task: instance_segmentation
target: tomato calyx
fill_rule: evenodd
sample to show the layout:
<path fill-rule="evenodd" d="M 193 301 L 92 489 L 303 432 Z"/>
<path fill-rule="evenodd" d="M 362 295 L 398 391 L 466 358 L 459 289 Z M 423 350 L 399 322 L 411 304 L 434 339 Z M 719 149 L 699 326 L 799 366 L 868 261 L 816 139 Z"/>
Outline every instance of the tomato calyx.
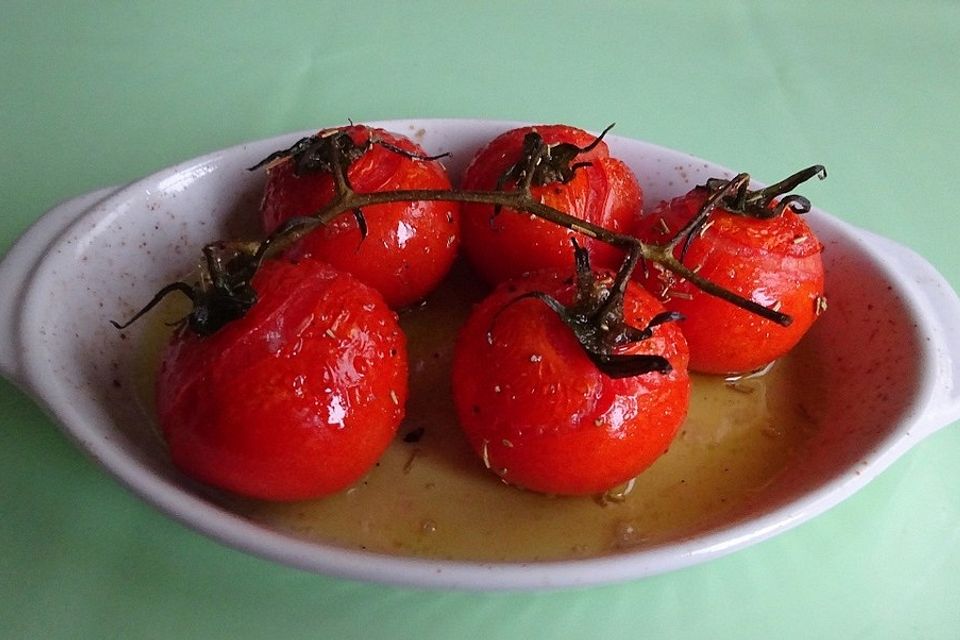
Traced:
<path fill-rule="evenodd" d="M 708 179 L 705 184 L 697 187 L 706 191 L 708 195 L 704 207 L 674 237 L 667 245 L 674 248 L 682 239 L 683 244 L 680 253 L 680 261 L 684 259 L 692 241 L 705 227 L 711 212 L 718 208 L 731 214 L 755 218 L 761 220 L 771 220 L 780 216 L 788 210 L 796 214 L 808 213 L 813 206 L 805 196 L 787 193 L 815 176 L 821 180 L 827 177 L 826 168 L 821 165 L 812 165 L 778 182 L 761 189 L 749 190 L 750 175 L 743 172 L 731 179 L 713 178 Z"/>
<path fill-rule="evenodd" d="M 496 184 L 496 190 L 502 191 L 508 182 L 512 181 L 517 184 L 519 190 L 528 191 L 531 186 L 544 186 L 558 182 L 566 185 L 573 179 L 578 168 L 589 166 L 591 162 L 573 162 L 577 157 L 593 150 L 601 143 L 604 137 L 613 127 L 615 123 L 611 123 L 592 141 L 583 148 L 568 142 L 547 144 L 539 132 L 532 130 L 524 136 L 520 158 L 500 175 Z M 499 213 L 500 205 L 495 207 L 495 214 Z"/>
<path fill-rule="evenodd" d="M 682 319 L 682 315 L 675 312 L 663 312 L 654 316 L 643 329 L 629 325 L 624 318 L 624 298 L 630 277 L 639 260 L 639 252 L 631 251 L 614 277 L 597 273 L 590 268 L 588 251 L 572 239 L 575 258 L 576 293 L 572 304 L 565 305 L 550 294 L 539 291 L 531 291 L 516 297 L 504 306 L 500 311 L 521 300 L 531 298 L 541 301 L 555 313 L 573 333 L 592 362 L 606 375 L 615 379 L 632 377 L 654 372 L 661 374 L 669 373 L 673 368 L 665 357 L 655 355 L 626 353 L 633 344 L 652 338 L 655 326 Z"/>
<path fill-rule="evenodd" d="M 302 138 L 288 148 L 274 152 L 247 169 L 253 171 L 288 158 L 292 160 L 294 174 L 298 176 L 318 171 L 333 174 L 339 169 L 345 177 L 347 168 L 356 161 L 374 145 L 379 145 L 393 152 L 411 159 L 426 161 L 432 161 L 447 157 L 447 153 L 431 156 L 422 155 L 411 152 L 380 138 L 371 132 L 363 142 L 357 143 L 346 129 L 338 128 L 321 131 L 314 135 Z"/>
<path fill-rule="evenodd" d="M 293 163 L 293 174 L 298 177 L 306 174 L 320 172 L 332 175 L 337 182 L 338 190 L 341 194 L 353 190 L 347 177 L 349 168 L 374 146 L 378 145 L 392 152 L 413 160 L 432 161 L 447 157 L 448 153 L 431 156 L 411 152 L 377 136 L 375 132 L 369 132 L 364 140 L 358 143 L 346 128 L 335 128 L 321 131 L 314 135 L 302 138 L 286 149 L 275 151 L 247 169 L 252 171 L 288 160 Z M 361 207 L 356 207 L 351 210 L 357 224 L 362 240 L 368 236 L 368 227 Z"/>
<path fill-rule="evenodd" d="M 167 285 L 157 292 L 151 300 L 130 319 L 122 324 L 110 320 L 114 327 L 121 330 L 131 325 L 172 293 L 181 293 L 189 299 L 193 306 L 189 313 L 181 322 L 186 322 L 191 330 L 201 336 L 209 336 L 225 325 L 244 316 L 258 300 L 258 295 L 251 282 L 263 259 L 268 243 L 236 243 L 214 242 L 203 247 L 204 260 L 200 267 L 200 276 L 195 284 L 179 281 Z"/>
<path fill-rule="evenodd" d="M 765 188 L 754 190 L 749 190 L 750 174 L 741 173 L 731 179 L 711 178 L 696 188 L 707 191 L 706 201 L 700 210 L 674 237 L 667 245 L 674 246 L 683 238 L 684 246 L 684 255 L 693 237 L 702 230 L 711 212 L 715 209 L 721 209 L 729 214 L 751 217 L 762 220 L 770 220 L 780 216 L 788 210 L 796 214 L 808 213 L 812 207 L 810 202 L 805 196 L 787 193 L 815 176 L 822 180 L 828 176 L 823 165 L 813 165 Z"/>
<path fill-rule="evenodd" d="M 724 210 L 736 215 L 742 215 L 762 219 L 770 219 L 780 216 L 788 209 L 797 214 L 809 213 L 812 203 L 806 198 L 797 194 L 787 194 L 801 184 L 815 177 L 823 180 L 828 176 L 823 165 L 812 165 L 770 186 L 755 190 L 750 190 L 747 183 L 740 184 L 735 193 L 724 197 L 719 204 Z M 710 178 L 703 187 L 711 194 L 723 189 L 729 181 L 717 178 Z"/>

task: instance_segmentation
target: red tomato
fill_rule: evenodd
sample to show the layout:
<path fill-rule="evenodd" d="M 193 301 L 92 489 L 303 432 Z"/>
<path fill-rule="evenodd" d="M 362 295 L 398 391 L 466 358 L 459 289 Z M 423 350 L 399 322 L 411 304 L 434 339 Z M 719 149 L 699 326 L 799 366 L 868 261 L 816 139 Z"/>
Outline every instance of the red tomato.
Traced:
<path fill-rule="evenodd" d="M 532 271 L 546 269 L 571 269 L 573 264 L 569 241 L 574 232 L 554 224 L 505 207 L 495 217 L 493 205 L 464 204 L 463 241 L 468 258 L 483 278 L 492 284 Z M 631 231 L 642 208 L 642 193 L 635 177 L 623 162 L 610 157 L 607 145 L 601 141 L 596 147 L 576 157 L 572 164 L 583 162 L 590 164 L 576 169 L 570 182 L 559 181 L 532 187 L 532 195 L 544 204 L 616 232 Z M 506 171 L 521 160 L 525 136 L 532 131 L 538 132 L 549 146 L 567 142 L 583 149 L 595 141 L 595 136 L 579 129 L 562 125 L 540 125 L 511 130 L 500 135 L 478 152 L 467 169 L 463 181 L 463 188 L 471 190 L 494 190 Z M 584 246 L 589 250 L 593 263 L 599 267 L 616 268 L 623 254 L 617 249 L 602 242 L 586 239 Z M 508 190 L 515 188 L 516 180 L 509 180 L 502 187 Z"/>
<path fill-rule="evenodd" d="M 362 211 L 367 227 L 367 236 L 363 240 L 358 220 L 349 211 L 301 240 L 289 254 L 294 258 L 311 255 L 350 273 L 379 291 L 394 309 L 408 306 L 429 294 L 447 273 L 456 255 L 460 237 L 459 204 L 450 202 L 400 202 L 367 207 Z M 262 224 L 268 233 L 288 218 L 313 214 L 331 201 L 335 194 L 334 178 L 326 171 L 304 171 L 297 175 L 293 157 L 267 165 L 268 179 L 261 207 Z M 412 158 L 378 144 L 373 144 L 349 168 L 347 175 L 351 187 L 359 193 L 414 189 L 450 189 L 452 184 L 440 162 Z M 371 135 L 410 154 L 425 156 L 424 150 L 405 137 L 382 130 L 356 125 L 343 128 L 358 145 L 366 143 Z"/>
<path fill-rule="evenodd" d="M 462 330 L 456 345 L 453 366 L 453 391 L 459 419 L 466 436 L 487 467 L 512 484 L 545 493 L 578 495 L 604 492 L 636 476 L 666 451 L 687 412 L 690 388 L 687 370 L 687 349 L 679 327 L 673 322 L 654 327 L 652 337 L 629 347 L 630 352 L 664 356 L 672 366 L 672 371 L 615 379 L 600 371 L 562 319 L 539 299 L 514 300 L 525 292 L 541 290 L 567 305 L 574 298 L 575 286 L 557 272 L 543 272 L 502 284 L 475 309 Z M 642 328 L 664 308 L 640 287 L 631 283 L 626 294 L 624 318 L 631 325 Z"/>
<path fill-rule="evenodd" d="M 347 274 L 309 258 L 296 263 L 281 258 L 265 262 L 251 282 L 260 299 L 243 318 L 232 321 L 208 337 L 200 337 L 184 326 L 177 331 L 165 352 L 157 381 L 157 405 L 159 420 L 174 463 L 193 478 L 246 496 L 272 500 L 304 499 L 333 493 L 354 483 L 376 462 L 391 440 L 403 416 L 407 390 L 407 361 L 405 340 L 394 315 L 379 294 Z"/>
<path fill-rule="evenodd" d="M 748 299 L 791 316 L 792 324 L 784 327 L 701 291 L 688 282 L 652 264 L 645 277 L 640 268 L 636 277 L 670 309 L 686 316 L 681 326 L 689 344 L 691 370 L 714 374 L 733 374 L 755 371 L 784 355 L 798 343 L 823 308 L 824 274 L 821 258 L 822 245 L 802 218 L 788 208 L 779 216 L 764 219 L 733 213 L 719 206 L 710 213 L 702 230 L 692 237 L 683 262 L 702 276 Z M 643 217 L 637 231 L 638 237 L 651 243 L 664 243 L 699 212 L 708 196 L 707 188 L 699 187 L 685 195 L 664 203 Z M 680 246 L 674 255 L 681 256 Z"/>

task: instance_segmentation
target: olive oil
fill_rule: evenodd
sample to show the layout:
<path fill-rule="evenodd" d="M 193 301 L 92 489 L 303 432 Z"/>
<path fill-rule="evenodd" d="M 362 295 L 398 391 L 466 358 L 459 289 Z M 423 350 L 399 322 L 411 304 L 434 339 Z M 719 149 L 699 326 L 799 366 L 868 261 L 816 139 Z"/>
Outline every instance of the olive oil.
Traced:
<path fill-rule="evenodd" d="M 731 381 L 718 377 L 693 375 L 692 407 L 669 451 L 632 482 L 603 496 L 573 498 L 541 495 L 504 484 L 484 466 L 458 429 L 449 382 L 453 346 L 458 328 L 485 291 L 465 267 L 460 264 L 424 306 L 400 314 L 410 353 L 410 394 L 405 422 L 379 463 L 356 486 L 330 497 L 295 503 L 268 503 L 212 492 L 211 499 L 246 518 L 299 538 L 388 554 L 476 561 L 534 561 L 596 556 L 668 543 L 706 531 L 749 509 L 792 461 L 816 426 L 809 410 L 818 395 L 816 359 L 801 346 L 762 375 Z M 157 359 L 155 354 L 140 386 L 146 399 Z M 147 348 L 158 354 L 159 342 L 153 338 Z"/>

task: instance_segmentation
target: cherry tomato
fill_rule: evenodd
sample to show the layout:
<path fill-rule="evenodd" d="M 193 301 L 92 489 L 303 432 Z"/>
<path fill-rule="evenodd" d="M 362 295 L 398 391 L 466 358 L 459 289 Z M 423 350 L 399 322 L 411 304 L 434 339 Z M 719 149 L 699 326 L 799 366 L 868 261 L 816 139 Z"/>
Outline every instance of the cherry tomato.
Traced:
<path fill-rule="evenodd" d="M 673 368 L 667 373 L 652 372 L 632 377 L 610 378 L 590 359 L 570 328 L 542 300 L 517 297 L 533 290 L 547 293 L 566 305 L 574 298 L 576 286 L 560 272 L 541 272 L 503 283 L 477 306 L 460 333 L 455 350 L 452 376 L 455 403 L 462 429 L 486 466 L 507 482 L 543 493 L 578 495 L 604 492 L 633 478 L 666 451 L 686 414 L 690 394 L 686 345 L 677 323 L 658 324 L 649 339 L 630 345 L 630 352 L 664 356 Z M 664 308 L 640 286 L 630 283 L 624 302 L 624 320 L 641 329 Z"/>
<path fill-rule="evenodd" d="M 573 268 L 569 241 L 574 232 L 547 221 L 504 207 L 496 216 L 492 205 L 466 204 L 463 210 L 463 243 L 468 258 L 483 278 L 492 284 L 536 270 Z M 606 142 L 600 141 L 596 146 L 574 158 L 571 164 L 588 163 L 576 168 L 568 182 L 556 181 L 541 185 L 533 184 L 531 194 L 542 203 L 613 231 L 631 231 L 642 209 L 642 193 L 635 177 L 623 162 L 610 157 Z M 462 188 L 474 190 L 494 190 L 506 172 L 522 160 L 525 136 L 532 132 L 538 133 L 547 145 L 571 144 L 581 148 L 589 147 L 597 138 L 586 132 L 566 125 L 539 125 L 511 130 L 500 135 L 478 152 L 465 172 Z M 608 244 L 587 239 L 585 244 L 595 265 L 615 269 L 623 253 Z M 501 186 L 507 190 L 515 189 L 517 180 L 509 179 Z"/>
<path fill-rule="evenodd" d="M 758 370 L 784 355 L 798 343 L 824 307 L 824 273 L 821 257 L 822 245 L 803 219 L 788 208 L 779 215 L 765 219 L 734 213 L 719 205 L 709 215 L 703 227 L 693 234 L 682 262 L 702 276 L 748 299 L 791 316 L 791 325 L 784 327 L 701 291 L 688 282 L 653 264 L 644 277 L 641 268 L 635 272 L 646 288 L 657 296 L 667 308 L 686 316 L 681 326 L 689 344 L 691 370 L 714 374 L 736 374 Z M 708 189 L 699 186 L 687 194 L 662 204 L 643 218 L 636 232 L 639 238 L 654 243 L 664 243 L 697 214 L 708 198 Z M 683 243 L 679 243 L 675 255 L 680 258 Z"/>
<path fill-rule="evenodd" d="M 203 338 L 183 326 L 176 332 L 164 354 L 156 385 L 158 417 L 174 463 L 189 475 L 204 482 L 245 496 L 273 500 L 298 500 L 329 494 L 353 484 L 374 464 L 390 442 L 404 414 L 407 391 L 407 361 L 405 339 L 392 312 L 378 293 L 349 275 L 310 258 L 295 263 L 283 258 L 265 262 L 251 282 L 259 298 L 248 314 Z"/>
<path fill-rule="evenodd" d="M 362 233 L 360 223 L 353 213 L 347 212 L 301 240 L 291 252 L 293 258 L 312 255 L 356 276 L 360 280 L 381 292 L 390 306 L 396 308 L 408 306 L 429 294 L 447 273 L 457 253 L 460 235 L 460 206 L 450 202 L 399 202 L 368 207 L 361 211 L 366 227 L 366 238 Z M 452 184 L 440 162 L 410 156 L 426 157 L 423 149 L 405 137 L 382 130 L 356 125 L 336 130 L 347 132 L 357 145 L 365 145 L 372 137 L 387 144 L 373 144 L 348 167 L 347 178 L 352 188 L 359 193 L 414 189 L 450 189 Z M 288 218 L 313 214 L 331 201 L 335 194 L 334 178 L 329 171 L 297 171 L 296 159 L 288 157 L 267 165 L 268 179 L 261 207 L 262 224 L 268 233 Z M 331 131 L 321 131 L 317 136 L 320 140 Z"/>

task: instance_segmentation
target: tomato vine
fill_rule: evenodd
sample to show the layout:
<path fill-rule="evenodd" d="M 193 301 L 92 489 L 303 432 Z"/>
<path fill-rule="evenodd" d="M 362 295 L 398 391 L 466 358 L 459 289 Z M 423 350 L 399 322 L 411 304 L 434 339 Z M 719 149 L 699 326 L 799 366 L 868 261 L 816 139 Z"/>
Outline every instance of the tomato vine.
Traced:
<path fill-rule="evenodd" d="M 418 156 L 373 138 L 359 146 L 342 130 L 333 129 L 302 139 L 289 148 L 270 155 L 249 170 L 292 158 L 298 171 L 328 171 L 335 179 L 336 195 L 330 203 L 312 215 L 290 218 L 261 241 L 235 242 L 220 241 L 204 245 L 197 283 L 175 282 L 161 289 L 152 300 L 124 324 L 112 323 L 120 329 L 130 325 L 170 293 L 181 292 L 194 304 L 187 320 L 192 330 L 201 335 L 209 335 L 246 313 L 256 301 L 256 293 L 249 284 L 266 257 L 288 247 L 313 230 L 327 224 L 344 213 L 353 212 L 362 234 L 365 228 L 362 209 L 375 205 L 408 201 L 446 201 L 481 204 L 523 212 L 627 251 L 618 278 L 628 278 L 636 264 L 655 263 L 704 291 L 777 324 L 788 327 L 792 319 L 773 306 L 763 306 L 697 274 L 675 255 L 676 247 L 687 244 L 715 208 L 721 206 L 758 217 L 774 217 L 788 208 L 800 214 L 811 208 L 804 197 L 786 193 L 813 176 L 823 179 L 827 174 L 822 166 L 814 165 L 764 189 L 749 191 L 750 175 L 742 172 L 730 179 L 710 179 L 706 185 L 711 193 L 697 215 L 665 243 L 647 243 L 632 235 L 615 232 L 539 202 L 531 193 L 531 185 L 569 179 L 580 165 L 574 162 L 578 154 L 588 150 L 570 145 L 548 145 L 534 132 L 525 140 L 523 159 L 509 170 L 518 183 L 514 190 L 401 190 L 358 193 L 351 186 L 346 174 L 349 167 L 370 145 L 379 144 L 396 153 L 422 160 L 433 160 L 443 156 Z M 610 127 L 595 139 L 599 141 Z"/>

